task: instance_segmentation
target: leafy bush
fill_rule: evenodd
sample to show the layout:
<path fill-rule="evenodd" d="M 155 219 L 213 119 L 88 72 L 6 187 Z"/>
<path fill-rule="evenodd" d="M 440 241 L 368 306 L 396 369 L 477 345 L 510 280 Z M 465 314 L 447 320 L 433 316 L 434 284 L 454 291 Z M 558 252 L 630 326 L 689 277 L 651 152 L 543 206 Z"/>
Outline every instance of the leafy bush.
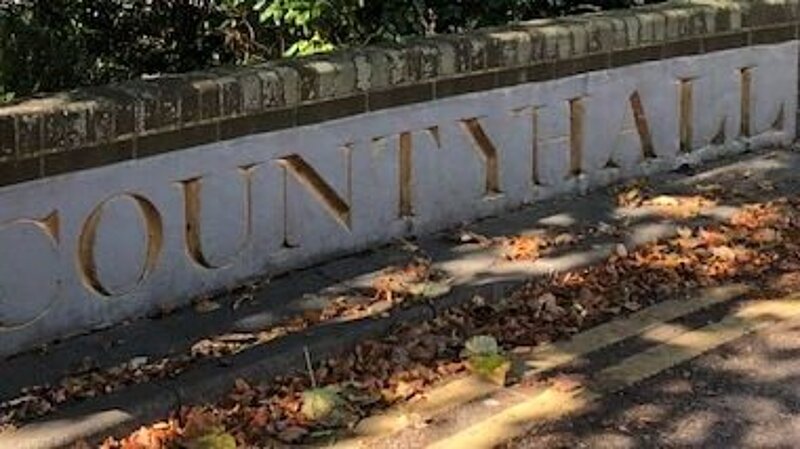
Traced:
<path fill-rule="evenodd" d="M 519 20 L 603 8 L 625 7 L 651 0 L 289 0 L 0 0 L 0 96 L 23 95 L 169 72 L 183 72 L 220 65 L 249 63 L 254 61 L 321 52 L 344 46 L 355 46 L 378 42 L 400 42 L 410 36 L 457 32 Z"/>

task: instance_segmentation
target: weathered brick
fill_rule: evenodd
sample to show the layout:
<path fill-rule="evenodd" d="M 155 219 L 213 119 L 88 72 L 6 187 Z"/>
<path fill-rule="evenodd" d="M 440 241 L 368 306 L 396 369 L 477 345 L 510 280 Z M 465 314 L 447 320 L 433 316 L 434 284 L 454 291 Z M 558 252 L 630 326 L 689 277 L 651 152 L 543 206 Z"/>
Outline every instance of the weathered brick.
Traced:
<path fill-rule="evenodd" d="M 223 75 L 215 80 L 219 85 L 219 90 L 221 98 L 221 117 L 228 117 L 243 114 L 243 87 L 237 76 L 238 72 L 232 70 L 219 73 Z"/>
<path fill-rule="evenodd" d="M 625 22 L 619 15 L 610 15 L 606 18 L 609 22 L 612 28 L 611 43 L 611 50 L 615 50 L 628 48 L 629 44 L 627 29 Z"/>
<path fill-rule="evenodd" d="M 27 114 L 17 116 L 17 128 L 18 156 L 23 157 L 28 157 L 36 155 L 41 152 L 43 140 L 43 123 L 42 116 L 38 114 Z"/>
<path fill-rule="evenodd" d="M 716 8 L 712 11 L 715 16 L 715 28 L 716 32 L 729 32 L 741 28 L 741 17 L 738 9 L 730 8 Z"/>
<path fill-rule="evenodd" d="M 446 49 L 443 54 L 446 54 L 452 58 L 452 62 L 442 60 L 442 62 L 446 64 L 449 62 L 452 66 L 453 71 L 442 72 L 441 75 L 450 74 L 458 74 L 470 71 L 471 43 L 465 36 L 453 35 L 445 35 L 437 37 L 437 40 L 446 42 L 452 47 L 452 52 L 448 54 Z M 440 46 L 440 52 L 442 49 Z"/>
<path fill-rule="evenodd" d="M 289 128 L 295 126 L 296 120 L 296 109 L 293 107 L 272 109 L 255 114 L 251 114 L 224 120 L 219 125 L 219 137 L 224 140 L 252 134 L 279 130 Z"/>
<path fill-rule="evenodd" d="M 354 66 L 355 76 L 355 90 L 363 92 L 369 91 L 372 87 L 373 68 L 368 56 L 364 51 L 357 51 L 352 53 L 352 58 Z"/>
<path fill-rule="evenodd" d="M 467 35 L 468 42 L 469 66 L 469 70 L 475 71 L 490 68 L 497 67 L 498 63 L 498 58 L 494 55 L 489 55 L 489 39 L 482 33 L 478 32 Z"/>
<path fill-rule="evenodd" d="M 642 41 L 641 36 L 642 32 L 639 20 L 634 14 L 626 14 L 621 17 L 625 27 L 626 41 L 628 47 L 634 47 L 639 46 Z"/>
<path fill-rule="evenodd" d="M 734 33 L 718 34 L 705 37 L 703 40 L 704 52 L 710 52 L 719 51 L 727 49 L 743 47 L 748 44 L 748 32 L 732 32 Z"/>
<path fill-rule="evenodd" d="M 393 86 L 403 84 L 412 81 L 410 74 L 410 70 L 408 56 L 402 48 L 398 46 L 383 46 L 383 54 L 384 58 L 380 61 L 385 64 L 388 80 L 388 85 Z"/>
<path fill-rule="evenodd" d="M 257 70 L 248 67 L 237 70 L 231 74 L 240 88 L 240 113 L 244 114 L 257 112 L 262 109 L 262 81 L 258 74 Z"/>
<path fill-rule="evenodd" d="M 133 132 L 140 133 L 160 128 L 161 123 L 160 110 L 160 90 L 157 84 L 140 81 L 135 81 L 114 86 L 114 89 L 122 92 L 129 97 L 133 108 Z"/>
<path fill-rule="evenodd" d="M 368 100 L 368 109 L 371 111 L 378 110 L 405 105 L 419 103 L 432 100 L 434 97 L 433 83 L 425 83 L 421 84 L 414 84 L 406 86 L 401 86 L 385 90 L 372 91 L 367 94 Z"/>
<path fill-rule="evenodd" d="M 278 71 L 270 67 L 260 67 L 256 73 L 260 83 L 261 99 L 261 104 L 260 108 L 263 110 L 283 105 L 284 103 L 284 93 L 283 84 Z"/>
<path fill-rule="evenodd" d="M 483 73 L 445 79 L 437 81 L 435 89 L 435 94 L 437 98 L 443 98 L 456 95 L 490 89 L 496 86 L 496 77 L 494 73 Z"/>
<path fill-rule="evenodd" d="M 300 105 L 297 109 L 297 125 L 301 126 L 344 117 L 366 112 L 367 108 L 366 94 L 357 94 L 349 97 L 333 99 L 327 101 L 311 103 L 306 105 Z"/>
<path fill-rule="evenodd" d="M 518 67 L 502 70 L 496 73 L 496 81 L 497 87 L 515 86 L 527 82 L 528 68 L 526 67 Z"/>
<path fill-rule="evenodd" d="M 587 21 L 586 25 L 587 39 L 587 50 L 592 53 L 601 52 L 607 52 L 614 49 L 615 39 L 615 30 L 611 21 L 603 17 L 596 17 L 591 20 Z"/>
<path fill-rule="evenodd" d="M 671 42 L 664 44 L 663 49 L 663 58 L 670 58 L 682 56 L 694 55 L 702 52 L 702 38 L 691 38 L 688 39 Z"/>
<path fill-rule="evenodd" d="M 677 40 L 690 35 L 692 29 L 690 24 L 691 12 L 689 8 L 672 8 L 664 10 L 663 14 L 666 16 L 666 31 L 665 38 L 669 40 Z"/>
<path fill-rule="evenodd" d="M 643 12 L 637 12 L 634 17 L 638 24 L 639 34 L 639 43 L 642 45 L 650 45 L 658 41 L 655 36 L 656 32 L 656 23 L 658 16 L 656 14 Z"/>
<path fill-rule="evenodd" d="M 55 151 L 66 150 L 76 148 L 84 144 L 88 141 L 87 125 L 88 117 L 88 108 L 83 105 L 70 105 L 70 107 L 56 109 L 44 115 L 43 120 L 43 148 L 49 151 L 57 150 Z"/>
<path fill-rule="evenodd" d="M 356 90 L 356 75 L 355 66 L 353 61 L 349 54 L 341 53 L 332 58 L 332 63 L 334 64 L 336 73 L 335 75 L 333 87 L 333 95 L 336 97 L 341 97 L 353 94 Z"/>
<path fill-rule="evenodd" d="M 439 64 L 440 58 L 439 51 L 439 47 L 431 43 L 430 40 L 420 40 L 418 44 L 415 45 L 419 52 L 420 69 L 419 80 L 428 80 L 436 78 L 439 74 Z"/>
<path fill-rule="evenodd" d="M 70 167 L 60 150 L 93 148 L 82 154 L 76 168 L 114 160 L 122 153 L 103 153 L 100 145 L 123 140 L 139 141 L 142 156 L 226 138 L 304 124 L 453 95 L 583 73 L 604 68 L 741 47 L 748 44 L 770 44 L 798 38 L 799 0 L 755 0 L 716 2 L 670 2 L 633 9 L 554 19 L 541 19 L 463 34 L 411 39 L 403 45 L 386 45 L 243 68 L 214 70 L 82 90 L 82 94 L 50 98 L 50 102 L 34 102 L 0 118 L 0 161 L 44 157 L 43 170 L 50 175 Z"/>
<path fill-rule="evenodd" d="M 12 114 L 8 116 L 0 116 L 0 161 L 4 161 L 14 157 L 16 152 L 16 131 L 15 118 Z"/>
<path fill-rule="evenodd" d="M 325 75 L 331 80 L 334 75 L 332 66 L 322 64 L 322 67 L 314 67 L 309 60 L 303 61 L 288 61 L 283 64 L 295 68 L 298 74 L 299 90 L 299 101 L 304 102 L 316 100 L 322 98 L 321 92 L 325 89 L 320 85 L 324 83 L 320 79 Z M 328 85 L 332 85 L 331 81 Z"/>
<path fill-rule="evenodd" d="M 85 147 L 72 151 L 61 152 L 45 155 L 42 162 L 42 170 L 43 176 L 50 176 L 103 166 L 127 160 L 133 158 L 133 148 L 132 139 L 120 140 L 122 141 L 111 142 Z"/>
<path fill-rule="evenodd" d="M 146 129 L 153 130 L 178 126 L 181 122 L 181 105 L 182 97 L 180 94 L 180 88 L 183 84 L 183 80 L 179 78 L 169 78 L 153 83 L 158 85 L 157 96 L 154 109 L 148 112 L 148 117 L 146 117 Z"/>
<path fill-rule="evenodd" d="M 280 105 L 295 105 L 299 103 L 301 95 L 300 90 L 300 73 L 296 68 L 288 65 L 276 64 L 270 64 L 269 67 L 277 73 L 280 81 L 280 90 L 276 92 L 276 97 L 281 99 Z M 267 84 L 262 82 L 262 92 L 266 100 L 267 97 Z"/>
<path fill-rule="evenodd" d="M 617 51 L 610 53 L 610 63 L 611 67 L 618 67 L 656 60 L 660 59 L 662 56 L 662 45 L 654 45 L 652 46 L 640 47 Z"/>
<path fill-rule="evenodd" d="M 89 143 L 101 142 L 105 142 L 114 138 L 117 134 L 116 127 L 116 120 L 114 112 L 115 108 L 114 104 L 103 100 L 95 102 L 92 108 L 88 109 L 87 124 L 87 139 Z"/>
<path fill-rule="evenodd" d="M 84 93 L 83 100 L 92 100 L 96 106 L 91 109 L 95 112 L 95 116 L 91 118 L 89 131 L 90 141 L 105 138 L 109 139 L 120 136 L 125 136 L 133 134 L 136 128 L 136 99 L 126 92 L 114 86 L 104 86 L 87 89 Z"/>
<path fill-rule="evenodd" d="M 555 77 L 564 77 L 598 70 L 607 69 L 609 66 L 609 53 L 596 53 L 598 54 L 589 55 L 555 62 Z"/>
<path fill-rule="evenodd" d="M 133 157 L 142 158 L 181 149 L 213 142 L 219 139 L 219 122 L 207 123 L 187 126 L 181 129 L 151 134 L 139 137 L 137 140 Z"/>
<path fill-rule="evenodd" d="M 222 115 L 220 86 L 209 73 L 204 75 L 199 75 L 191 82 L 191 88 L 195 91 L 199 101 L 199 108 L 200 112 L 199 117 L 202 120 L 214 119 Z"/>
<path fill-rule="evenodd" d="M 4 162 L 0 162 L 0 186 L 11 185 L 37 179 L 42 176 L 42 162 L 40 157 L 21 160 L 11 160 Z"/>
<path fill-rule="evenodd" d="M 436 60 L 437 75 L 441 77 L 446 76 L 450 76 L 458 73 L 457 49 L 453 42 L 445 39 L 437 38 L 428 39 L 436 48 L 437 62 Z"/>
<path fill-rule="evenodd" d="M 751 31 L 751 44 L 756 45 L 777 43 L 797 39 L 797 24 L 786 24 L 773 27 L 763 28 Z"/>
<path fill-rule="evenodd" d="M 742 25 L 745 27 L 756 27 L 773 25 L 797 20 L 798 16 L 798 3 L 793 1 L 753 0 L 743 4 L 745 9 L 742 16 Z"/>
<path fill-rule="evenodd" d="M 187 77 L 184 84 L 177 88 L 176 94 L 180 100 L 180 108 L 181 114 L 180 121 L 183 126 L 200 121 L 202 118 L 201 95 L 199 90 L 192 86 L 189 78 Z"/>

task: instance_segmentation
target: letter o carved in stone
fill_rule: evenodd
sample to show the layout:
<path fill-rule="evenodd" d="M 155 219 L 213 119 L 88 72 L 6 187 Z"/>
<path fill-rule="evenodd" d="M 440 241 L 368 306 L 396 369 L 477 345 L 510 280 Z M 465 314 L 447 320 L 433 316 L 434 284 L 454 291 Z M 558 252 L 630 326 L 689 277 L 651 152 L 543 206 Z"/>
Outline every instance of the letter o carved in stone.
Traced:
<path fill-rule="evenodd" d="M 121 296 L 132 292 L 141 285 L 156 266 L 163 246 L 163 225 L 161 215 L 151 201 L 141 195 L 132 193 L 123 193 L 106 199 L 92 210 L 82 227 L 78 245 L 77 265 L 79 274 L 85 286 L 96 294 L 105 297 Z M 101 279 L 101 274 L 97 264 L 97 253 L 98 237 L 102 222 L 107 214 L 107 209 L 111 203 L 122 201 L 134 206 L 143 226 L 145 245 L 143 253 L 143 261 L 135 279 L 122 286 L 111 287 Z M 115 242 L 124 248 L 129 242 Z M 130 220 L 126 220 L 124 224 L 128 224 Z"/>
<path fill-rule="evenodd" d="M 0 286 L 0 332 L 14 331 L 28 327 L 49 313 L 62 297 L 59 264 L 59 213 L 54 211 L 44 218 L 22 218 L 0 224 Z"/>

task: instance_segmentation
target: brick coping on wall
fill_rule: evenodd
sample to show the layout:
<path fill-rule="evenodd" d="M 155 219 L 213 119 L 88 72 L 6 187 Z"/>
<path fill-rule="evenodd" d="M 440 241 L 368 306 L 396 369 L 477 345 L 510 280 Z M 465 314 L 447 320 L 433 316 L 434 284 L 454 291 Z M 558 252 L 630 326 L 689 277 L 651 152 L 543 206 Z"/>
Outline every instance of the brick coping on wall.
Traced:
<path fill-rule="evenodd" d="M 640 8 L 522 23 L 465 34 L 421 38 L 402 46 L 378 46 L 339 52 L 323 56 L 272 62 L 254 66 L 186 74 L 79 90 L 0 108 L 0 186 L 9 185 L 256 133 L 307 125 L 357 114 L 495 88 L 545 80 L 648 61 L 797 39 L 800 0 L 708 1 L 674 1 Z"/>

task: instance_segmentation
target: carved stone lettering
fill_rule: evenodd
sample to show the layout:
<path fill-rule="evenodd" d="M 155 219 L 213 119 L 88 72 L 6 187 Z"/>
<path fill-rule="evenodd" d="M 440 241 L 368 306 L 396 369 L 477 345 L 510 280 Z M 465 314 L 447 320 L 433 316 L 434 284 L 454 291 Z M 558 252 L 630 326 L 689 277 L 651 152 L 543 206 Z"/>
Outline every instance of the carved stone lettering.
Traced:
<path fill-rule="evenodd" d="M 640 177 L 751 148 L 755 149 L 794 142 L 798 84 L 798 41 L 641 63 L 394 107 L 305 126 L 242 136 L 204 145 L 0 188 L 0 357 L 70 334 L 186 304 L 192 297 L 210 294 L 255 276 L 270 276 L 315 263 L 335 254 L 351 253 L 394 239 L 446 229 L 557 195 L 569 195 L 631 177 Z"/>
<path fill-rule="evenodd" d="M 54 211 L 45 217 L 33 219 L 23 218 L 0 224 L 0 251 L 4 256 L 0 265 L 0 330 L 12 330 L 25 328 L 45 316 L 61 297 L 60 286 L 61 281 L 58 268 L 60 231 L 59 214 Z"/>
<path fill-rule="evenodd" d="M 277 165 L 283 169 L 283 180 L 284 202 L 283 208 L 284 226 L 284 247 L 290 248 L 306 245 L 313 234 L 319 234 L 324 223 L 315 227 L 313 222 L 321 220 L 315 214 L 320 208 L 335 223 L 338 231 L 350 232 L 351 224 L 350 162 L 350 149 L 345 146 L 340 149 L 338 161 L 344 161 L 344 170 L 335 173 L 338 178 L 336 184 L 343 185 L 344 189 L 336 188 L 332 178 L 327 179 L 303 157 L 298 154 L 290 154 L 276 159 Z M 313 205 L 307 201 L 311 198 Z M 320 234 L 317 238 L 323 238 Z"/>
<path fill-rule="evenodd" d="M 573 119 L 579 116 L 582 109 L 577 99 L 563 101 L 558 103 L 534 108 L 532 111 L 534 123 L 534 168 L 533 177 L 538 185 L 555 185 L 570 177 L 576 170 L 575 155 L 580 154 L 582 141 L 580 134 L 582 127 L 573 123 Z"/>
<path fill-rule="evenodd" d="M 414 137 L 416 133 L 409 131 L 405 131 L 399 134 L 398 163 L 399 192 L 398 213 L 399 218 L 414 216 L 414 166 L 413 162 L 414 150 Z M 430 136 L 437 148 L 441 148 L 441 141 L 438 127 L 432 127 L 421 132 Z"/>
<path fill-rule="evenodd" d="M 474 144 L 474 148 L 478 151 L 485 165 L 485 192 L 486 196 L 501 193 L 500 182 L 499 155 L 496 147 L 484 130 L 478 118 L 464 119 L 460 123 L 469 135 Z"/>
<path fill-rule="evenodd" d="M 77 262 L 78 272 L 85 286 L 95 294 L 105 297 L 123 296 L 133 291 L 143 283 L 150 272 L 156 267 L 163 244 L 163 227 L 161 215 L 154 205 L 146 198 L 138 194 L 126 193 L 104 200 L 92 211 L 82 226 L 79 241 Z M 106 210 L 112 206 L 117 216 L 111 218 L 113 225 L 109 224 L 113 233 L 113 249 L 104 249 L 114 254 L 106 258 L 118 262 L 124 255 L 114 250 L 124 248 L 135 254 L 129 260 L 139 259 L 137 273 L 126 282 L 112 287 L 103 281 L 100 271 L 104 267 L 98 266 L 98 236 L 103 227 Z M 137 239 L 118 231 L 134 231 L 140 230 L 143 236 L 138 245 L 131 245 Z M 121 264 L 115 264 L 109 272 L 116 274 L 118 269 L 122 268 Z M 138 230 L 131 225 L 133 216 L 138 218 Z M 121 212 L 126 210 L 134 213 L 129 215 Z"/>
<path fill-rule="evenodd" d="M 740 81 L 739 70 L 723 71 L 721 70 L 713 76 L 707 75 L 690 78 L 680 79 L 678 85 L 680 128 L 680 150 L 685 153 L 711 145 L 721 145 L 729 143 L 740 135 L 743 98 L 739 87 Z"/>
<path fill-rule="evenodd" d="M 219 262 L 212 261 L 203 249 L 202 226 L 203 197 L 202 193 L 203 183 L 203 177 L 194 178 L 179 182 L 184 196 L 185 234 L 184 232 L 187 253 L 194 263 L 206 269 L 218 269 L 232 264 L 252 240 L 253 213 L 252 209 L 253 197 L 252 177 L 258 165 L 251 165 L 236 169 L 243 181 L 242 207 L 243 213 L 241 231 L 242 237 L 237 248 L 225 261 Z M 231 233 L 232 229 L 224 229 L 223 230 Z"/>

